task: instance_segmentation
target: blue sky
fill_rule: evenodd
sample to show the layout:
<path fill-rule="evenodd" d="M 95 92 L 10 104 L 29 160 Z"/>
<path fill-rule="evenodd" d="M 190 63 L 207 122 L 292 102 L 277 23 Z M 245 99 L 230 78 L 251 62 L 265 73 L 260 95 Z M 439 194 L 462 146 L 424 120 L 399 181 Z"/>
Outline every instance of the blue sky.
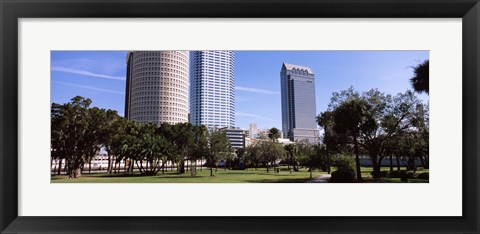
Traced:
<path fill-rule="evenodd" d="M 259 128 L 281 127 L 280 78 L 280 70 L 283 62 L 311 67 L 315 73 L 316 99 L 317 113 L 325 111 L 329 103 L 332 92 L 337 92 L 352 86 L 358 91 L 366 91 L 376 87 L 383 92 L 394 94 L 411 89 L 410 79 L 413 75 L 412 67 L 429 58 L 429 51 L 235 51 L 236 112 L 236 126 L 243 128 L 248 128 L 249 123 L 257 123 Z M 51 101 L 57 103 L 66 103 L 73 97 L 78 95 L 92 99 L 92 106 L 117 110 L 123 117 L 125 96 L 126 51 L 51 51 Z M 428 98 L 427 94 L 417 95 L 426 102 Z"/>

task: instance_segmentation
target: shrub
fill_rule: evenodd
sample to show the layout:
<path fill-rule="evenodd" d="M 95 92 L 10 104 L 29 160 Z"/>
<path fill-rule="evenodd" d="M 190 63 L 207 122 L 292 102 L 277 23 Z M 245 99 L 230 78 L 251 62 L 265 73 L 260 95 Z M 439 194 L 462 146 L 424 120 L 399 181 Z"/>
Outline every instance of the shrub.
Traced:
<path fill-rule="evenodd" d="M 429 180 L 429 173 L 427 172 L 422 173 L 418 174 L 417 179 L 428 180 Z"/>
<path fill-rule="evenodd" d="M 412 171 L 407 171 L 406 174 L 406 178 L 409 179 L 415 179 L 417 176 L 417 174 Z"/>
<path fill-rule="evenodd" d="M 337 168 L 337 170 L 333 172 L 332 173 L 331 177 L 330 182 L 335 183 L 350 183 L 355 182 L 356 173 L 355 172 L 355 165 L 353 161 L 354 160 L 349 157 L 343 156 L 336 159 L 335 158 L 334 164 Z"/>
<path fill-rule="evenodd" d="M 353 170 L 337 170 L 333 172 L 332 171 L 330 182 L 333 183 L 350 183 L 355 182 L 355 170 L 351 169 Z"/>
<path fill-rule="evenodd" d="M 351 169 L 355 170 L 355 164 L 352 158 L 347 156 L 337 156 L 333 161 L 333 165 L 337 167 L 337 170 L 347 170 Z"/>
<path fill-rule="evenodd" d="M 401 171 L 391 171 L 387 173 L 387 177 L 390 178 L 400 178 L 402 182 L 405 182 L 409 180 L 407 179 L 411 179 L 416 177 L 416 174 L 411 171 L 399 170 Z"/>

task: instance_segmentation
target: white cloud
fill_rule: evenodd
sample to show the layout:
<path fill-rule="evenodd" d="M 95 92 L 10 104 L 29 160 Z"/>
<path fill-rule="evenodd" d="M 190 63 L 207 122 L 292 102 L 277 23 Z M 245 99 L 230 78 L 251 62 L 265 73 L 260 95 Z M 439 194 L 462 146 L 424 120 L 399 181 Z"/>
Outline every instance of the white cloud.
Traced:
<path fill-rule="evenodd" d="M 125 77 L 114 76 L 102 74 L 94 73 L 89 71 L 72 68 L 70 68 L 59 66 L 52 66 L 51 69 L 53 71 L 57 71 L 64 72 L 81 75 L 108 79 L 124 81 L 125 79 Z"/>
<path fill-rule="evenodd" d="M 253 114 L 244 113 L 238 112 L 236 112 L 236 115 L 239 116 L 243 116 L 255 118 L 271 121 L 278 122 L 278 120 L 272 119 L 265 117 Z"/>
<path fill-rule="evenodd" d="M 124 95 L 126 93 L 118 91 L 106 89 L 98 88 L 91 86 L 78 85 L 76 84 L 63 82 L 53 81 L 51 82 L 54 83 L 64 85 L 81 88 L 93 90 L 98 91 L 107 92 L 111 93 Z"/>
<path fill-rule="evenodd" d="M 278 93 L 280 92 L 267 90 L 254 88 L 248 87 L 244 87 L 236 86 L 235 89 L 236 90 L 248 92 L 258 93 L 267 94 L 280 94 Z"/>

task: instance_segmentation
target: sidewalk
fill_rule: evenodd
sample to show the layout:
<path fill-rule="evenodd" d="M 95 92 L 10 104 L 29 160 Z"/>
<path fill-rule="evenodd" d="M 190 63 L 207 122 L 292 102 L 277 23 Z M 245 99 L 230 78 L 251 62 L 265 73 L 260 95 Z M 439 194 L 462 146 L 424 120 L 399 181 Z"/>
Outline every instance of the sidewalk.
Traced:
<path fill-rule="evenodd" d="M 307 182 L 310 183 L 328 183 L 330 181 L 331 175 L 332 174 L 323 174 L 318 177 Z"/>

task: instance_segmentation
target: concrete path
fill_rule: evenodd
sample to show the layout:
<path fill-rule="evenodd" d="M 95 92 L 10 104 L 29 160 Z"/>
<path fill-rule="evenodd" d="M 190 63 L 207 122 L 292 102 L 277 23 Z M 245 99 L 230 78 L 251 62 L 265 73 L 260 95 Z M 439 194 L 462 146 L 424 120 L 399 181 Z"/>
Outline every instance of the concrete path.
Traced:
<path fill-rule="evenodd" d="M 323 174 L 318 177 L 307 182 L 310 183 L 328 183 L 330 181 L 331 175 L 332 174 Z"/>

